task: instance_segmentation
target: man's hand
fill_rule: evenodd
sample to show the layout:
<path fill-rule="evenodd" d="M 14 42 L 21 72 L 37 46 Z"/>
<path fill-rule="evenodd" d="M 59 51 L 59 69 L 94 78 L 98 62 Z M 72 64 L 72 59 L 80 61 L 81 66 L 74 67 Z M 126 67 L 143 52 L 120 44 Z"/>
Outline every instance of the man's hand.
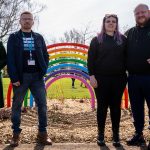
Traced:
<path fill-rule="evenodd" d="M 12 84 L 17 87 L 20 86 L 20 82 L 18 81 L 14 83 L 12 83 Z"/>
<path fill-rule="evenodd" d="M 147 62 L 150 64 L 150 58 L 146 60 L 148 61 Z"/>
<path fill-rule="evenodd" d="M 93 88 L 97 88 L 98 86 L 97 81 L 94 75 L 90 76 L 90 83 Z"/>

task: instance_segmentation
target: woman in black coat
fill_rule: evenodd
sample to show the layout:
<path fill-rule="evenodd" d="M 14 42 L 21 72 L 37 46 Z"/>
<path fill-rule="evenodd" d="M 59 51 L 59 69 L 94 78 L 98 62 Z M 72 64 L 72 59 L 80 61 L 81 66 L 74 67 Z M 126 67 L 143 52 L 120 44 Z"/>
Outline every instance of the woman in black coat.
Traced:
<path fill-rule="evenodd" d="M 92 39 L 88 53 L 88 61 L 87 59 L 89 73 L 90 77 L 90 83 L 94 89 L 97 100 L 97 115 L 98 131 L 98 135 L 97 142 L 99 146 L 104 146 L 105 144 L 104 136 L 106 116 L 107 116 L 107 112 L 108 106 L 110 109 L 110 115 L 112 124 L 113 140 L 113 145 L 117 147 L 121 146 L 120 145 L 119 132 L 119 126 L 121 114 L 121 101 L 124 89 L 125 89 L 126 84 L 127 80 L 125 62 L 126 40 L 126 38 L 121 34 L 120 33 L 118 29 L 118 19 L 117 15 L 111 14 L 107 14 L 103 19 L 102 29 L 100 33 L 95 37 Z"/>

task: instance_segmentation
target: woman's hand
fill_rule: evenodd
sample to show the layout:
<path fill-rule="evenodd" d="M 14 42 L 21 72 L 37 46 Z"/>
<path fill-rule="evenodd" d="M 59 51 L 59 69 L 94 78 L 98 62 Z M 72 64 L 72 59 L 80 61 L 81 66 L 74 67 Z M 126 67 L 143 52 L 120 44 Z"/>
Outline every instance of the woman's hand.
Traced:
<path fill-rule="evenodd" d="M 12 83 L 12 84 L 17 87 L 20 86 L 20 82 L 18 81 L 14 83 Z"/>
<path fill-rule="evenodd" d="M 150 64 L 150 58 L 146 60 L 148 61 L 147 62 Z"/>
<path fill-rule="evenodd" d="M 93 88 L 97 88 L 98 86 L 97 81 L 94 75 L 90 76 L 90 83 Z"/>

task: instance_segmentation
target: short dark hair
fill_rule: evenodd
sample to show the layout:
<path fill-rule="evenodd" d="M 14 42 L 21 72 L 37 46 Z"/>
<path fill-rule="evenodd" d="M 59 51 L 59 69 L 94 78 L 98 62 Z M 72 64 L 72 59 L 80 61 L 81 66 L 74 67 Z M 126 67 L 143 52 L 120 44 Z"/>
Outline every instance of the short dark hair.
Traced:
<path fill-rule="evenodd" d="M 25 14 L 27 14 L 34 15 L 32 13 L 28 11 L 25 11 L 21 13 L 20 17 Z"/>
<path fill-rule="evenodd" d="M 135 7 L 134 11 L 135 13 L 135 11 L 138 7 L 143 6 L 147 9 L 149 10 L 149 6 L 145 4 L 141 4 L 143 3 L 139 4 Z"/>

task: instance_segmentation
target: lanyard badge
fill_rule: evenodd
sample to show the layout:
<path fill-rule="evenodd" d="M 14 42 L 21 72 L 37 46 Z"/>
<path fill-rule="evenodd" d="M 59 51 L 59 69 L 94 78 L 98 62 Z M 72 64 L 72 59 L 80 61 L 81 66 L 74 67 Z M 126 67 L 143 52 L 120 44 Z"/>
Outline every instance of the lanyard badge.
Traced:
<path fill-rule="evenodd" d="M 29 58 L 28 63 L 29 67 L 31 65 L 35 65 L 35 60 L 30 60 Z"/>
<path fill-rule="evenodd" d="M 35 65 L 35 60 L 33 60 L 32 55 L 33 46 L 32 45 L 32 41 L 33 37 L 32 36 L 32 32 L 31 34 L 31 42 L 28 42 L 27 38 L 26 41 L 27 45 L 28 43 L 28 47 L 30 51 L 30 57 L 27 61 L 27 63 L 30 67 L 30 65 Z M 23 37 L 25 37 L 24 33 L 22 32 Z"/>

